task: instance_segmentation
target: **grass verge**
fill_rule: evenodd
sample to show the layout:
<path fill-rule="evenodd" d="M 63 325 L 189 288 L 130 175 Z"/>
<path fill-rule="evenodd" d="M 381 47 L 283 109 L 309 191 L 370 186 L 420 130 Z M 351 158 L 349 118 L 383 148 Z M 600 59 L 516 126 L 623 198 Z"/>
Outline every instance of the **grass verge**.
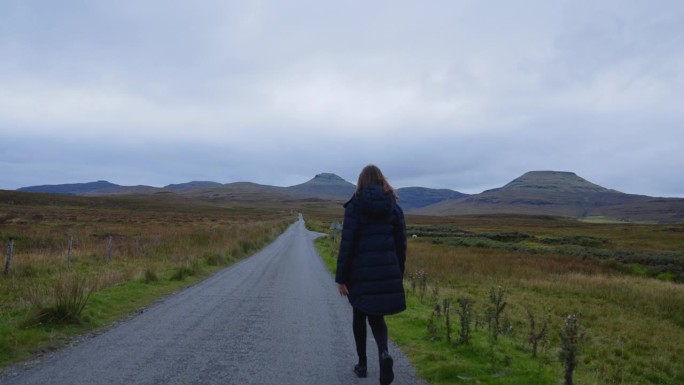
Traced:
<path fill-rule="evenodd" d="M 408 310 L 387 318 L 391 338 L 405 351 L 415 365 L 418 375 L 432 384 L 474 383 L 479 384 L 562 384 L 565 370 L 561 336 L 567 314 L 577 315 L 580 335 L 576 346 L 578 354 L 574 376 L 578 384 L 684 384 L 684 365 L 680 359 L 684 352 L 684 288 L 679 284 L 624 274 L 603 266 L 599 261 L 578 259 L 570 256 L 527 254 L 516 251 L 494 251 L 435 244 L 410 239 L 406 282 Z M 492 331 L 490 292 L 500 286 L 506 288 L 505 307 L 502 313 L 498 339 L 494 342 Z M 458 319 L 458 298 L 469 298 L 472 304 L 470 344 L 459 343 L 458 335 L 462 326 Z M 315 243 L 328 267 L 334 272 L 336 247 L 329 238 L 318 238 Z M 537 357 L 532 357 L 531 332 L 539 332 L 544 322 L 548 323 L 547 335 L 539 340 Z M 446 323 L 445 300 L 450 300 L 450 323 Z M 535 317 L 536 327 L 531 328 L 529 313 Z"/>
<path fill-rule="evenodd" d="M 71 264 L 57 263 L 64 258 L 58 251 L 52 252 L 44 246 L 53 241 L 56 226 L 47 223 L 30 230 L 22 225 L 10 231 L 22 234 L 23 245 L 34 244 L 42 246 L 34 249 L 23 247 L 9 276 L 0 278 L 0 378 L 4 367 L 62 347 L 77 336 L 98 331 L 131 314 L 135 314 L 158 299 L 201 281 L 218 270 L 250 255 L 268 244 L 291 223 L 291 218 L 281 218 L 262 221 L 232 219 L 223 226 L 205 226 L 201 218 L 192 218 L 179 224 L 172 220 L 154 224 L 129 225 L 132 236 L 119 235 L 120 243 L 129 242 L 131 247 L 115 251 L 112 260 L 108 261 L 95 251 L 90 251 L 83 241 Z M 88 240 L 92 226 L 83 226 L 81 239 Z M 142 231 L 153 233 L 145 243 L 140 241 Z M 103 224 L 100 220 L 99 226 L 111 228 L 120 224 Z M 162 230 L 170 234 L 166 238 Z"/>

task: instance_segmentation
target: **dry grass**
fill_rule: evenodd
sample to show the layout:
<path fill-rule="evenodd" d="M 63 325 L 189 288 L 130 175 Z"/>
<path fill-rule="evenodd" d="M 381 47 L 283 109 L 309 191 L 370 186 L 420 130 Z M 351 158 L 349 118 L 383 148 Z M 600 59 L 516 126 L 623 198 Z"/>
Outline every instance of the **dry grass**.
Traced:
<path fill-rule="evenodd" d="M 684 285 L 631 274 L 632 268 L 615 261 L 589 259 L 550 252 L 527 252 L 524 247 L 516 250 L 456 246 L 443 242 L 434 242 L 435 237 L 420 237 L 409 241 L 408 272 L 425 271 L 430 279 L 429 293 L 437 284 L 440 297 L 468 296 L 475 299 L 475 311 L 483 314 L 487 301 L 488 289 L 500 286 L 506 287 L 509 306 L 506 310 L 516 330 L 526 330 L 528 307 L 541 319 L 549 317 L 553 330 L 560 330 L 565 314 L 579 314 L 581 329 L 587 336 L 582 346 L 576 381 L 585 384 L 674 384 L 684 380 L 684 365 L 680 359 L 684 354 Z M 518 231 L 541 237 L 588 236 L 607 239 L 605 247 L 611 249 L 629 248 L 650 251 L 672 251 L 684 242 L 684 233 L 654 225 L 601 225 L 577 223 L 541 218 L 512 218 L 487 218 L 453 218 L 450 224 L 444 217 L 433 221 L 423 218 L 412 226 L 439 227 L 443 230 L 462 230 L 477 234 Z M 553 332 L 554 343 L 558 346 L 558 332 Z"/>
<path fill-rule="evenodd" d="M 419 372 L 435 384 L 460 383 L 465 378 L 489 384 L 556 384 L 562 381 L 563 369 L 559 360 L 561 342 L 559 333 L 568 314 L 577 314 L 583 339 L 580 345 L 575 381 L 579 384 L 603 385 L 610 384 L 684 384 L 684 284 L 667 281 L 668 275 L 649 273 L 649 267 L 681 273 L 684 260 L 676 257 L 684 248 L 684 225 L 590 224 L 542 216 L 493 215 L 489 216 L 439 217 L 408 216 L 409 246 L 407 273 L 414 278 L 406 281 L 411 305 L 408 311 L 389 319 L 393 336 L 414 361 Z M 473 319 L 482 323 L 489 304 L 489 291 L 498 287 L 506 287 L 506 315 L 512 327 L 512 337 L 507 336 L 499 349 L 507 350 L 511 363 L 507 376 L 490 368 L 486 330 L 476 328 L 473 337 L 475 341 L 470 347 L 447 346 L 444 336 L 435 337 L 429 330 L 435 307 L 446 299 L 468 298 L 473 300 Z M 528 308 L 539 324 L 549 320 L 548 338 L 537 360 L 531 360 L 527 341 L 529 330 Z M 619 258 L 625 250 L 641 253 L 651 265 L 642 266 L 637 262 L 622 263 Z M 492 242 L 491 234 L 522 234 L 519 240 Z M 661 257 L 663 252 L 674 253 L 675 259 L 650 261 L 647 256 Z M 324 231 L 335 213 L 320 218 L 319 230 Z M 420 294 L 419 271 L 429 279 L 424 293 Z M 542 243 L 544 239 L 558 240 L 566 243 Z M 327 255 L 326 246 L 321 251 Z M 582 253 L 589 248 L 592 253 Z"/>
<path fill-rule="evenodd" d="M 27 357 L 27 353 L 54 339 L 54 326 L 67 333 L 82 331 L 125 314 L 113 313 L 106 308 L 116 309 L 118 304 L 132 301 L 126 296 L 135 295 L 147 298 L 145 284 L 154 285 L 154 292 L 165 293 L 178 287 L 186 278 L 198 279 L 212 271 L 246 256 L 264 246 L 282 232 L 296 218 L 288 211 L 253 208 L 227 208 L 186 201 L 180 204 L 155 197 L 87 198 L 11 193 L 11 201 L 0 191 L 0 244 L 4 244 L 10 237 L 15 238 L 14 255 L 9 276 L 0 279 L 0 364 Z M 67 246 L 69 237 L 73 237 L 72 263 L 68 263 Z M 88 312 L 88 301 L 97 296 L 98 310 Z M 62 328 L 60 324 L 78 325 L 78 328 Z M 129 311 L 127 306 L 121 306 L 122 311 Z M 127 284 L 135 289 L 124 288 Z"/>

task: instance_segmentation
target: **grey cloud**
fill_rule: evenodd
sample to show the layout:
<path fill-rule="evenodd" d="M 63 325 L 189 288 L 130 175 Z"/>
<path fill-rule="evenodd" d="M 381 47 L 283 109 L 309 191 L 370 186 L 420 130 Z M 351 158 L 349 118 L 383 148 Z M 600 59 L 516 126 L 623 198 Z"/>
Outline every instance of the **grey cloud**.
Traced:
<path fill-rule="evenodd" d="M 333 172 L 353 182 L 365 163 L 378 163 L 397 186 L 422 185 L 473 193 L 502 185 L 526 171 L 537 169 L 562 169 L 623 192 L 684 196 L 684 183 L 676 177 L 684 162 L 676 143 L 684 143 L 682 97 L 684 5 L 679 2 L 616 1 L 436 2 L 381 1 L 377 2 L 259 1 L 142 2 L 9 0 L 0 4 L 0 134 L 0 164 L 12 173 L 1 176 L 0 188 L 106 179 L 116 183 L 162 185 L 201 178 L 221 182 L 244 180 L 279 185 L 299 184 L 319 172 Z"/>

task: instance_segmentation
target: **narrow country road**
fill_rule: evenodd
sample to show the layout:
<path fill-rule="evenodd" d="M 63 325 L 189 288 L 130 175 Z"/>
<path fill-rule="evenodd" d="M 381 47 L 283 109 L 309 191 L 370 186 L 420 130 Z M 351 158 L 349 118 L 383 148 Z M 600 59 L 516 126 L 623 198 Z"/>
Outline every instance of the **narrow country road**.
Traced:
<path fill-rule="evenodd" d="M 378 384 L 377 351 L 369 329 L 368 353 L 369 369 L 368 378 L 357 379 L 352 371 L 356 358 L 351 325 L 351 308 L 346 299 L 338 295 L 335 282 L 315 250 L 312 240 L 318 235 L 305 229 L 302 217 L 282 235 L 259 253 L 218 273 L 201 283 L 168 297 L 142 314 L 76 346 L 49 356 L 31 368 L 1 382 L 8 384 L 68 384 L 72 385 L 131 384 L 187 385 L 192 384 L 318 384 L 323 385 Z M 424 384 L 415 378 L 414 370 L 402 352 L 392 345 L 389 350 L 395 358 L 395 384 Z"/>

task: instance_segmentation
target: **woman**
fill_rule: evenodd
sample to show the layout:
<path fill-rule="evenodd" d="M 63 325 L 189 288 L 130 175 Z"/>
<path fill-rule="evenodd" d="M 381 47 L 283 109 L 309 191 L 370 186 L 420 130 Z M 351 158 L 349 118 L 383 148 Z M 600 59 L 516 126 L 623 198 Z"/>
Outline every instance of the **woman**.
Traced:
<path fill-rule="evenodd" d="M 396 202 L 397 196 L 377 166 L 369 165 L 362 170 L 359 176 L 355 195 L 344 205 L 345 210 L 342 234 L 338 259 L 336 277 L 340 295 L 347 296 L 353 308 L 353 331 L 359 360 L 353 371 L 360 377 L 367 377 L 366 334 L 366 318 L 370 326 L 378 348 L 380 363 L 380 384 L 385 385 L 393 381 L 393 360 L 388 351 L 388 332 L 384 316 L 401 312 L 406 309 L 403 278 L 406 255 L 406 234 L 404 214 Z"/>

